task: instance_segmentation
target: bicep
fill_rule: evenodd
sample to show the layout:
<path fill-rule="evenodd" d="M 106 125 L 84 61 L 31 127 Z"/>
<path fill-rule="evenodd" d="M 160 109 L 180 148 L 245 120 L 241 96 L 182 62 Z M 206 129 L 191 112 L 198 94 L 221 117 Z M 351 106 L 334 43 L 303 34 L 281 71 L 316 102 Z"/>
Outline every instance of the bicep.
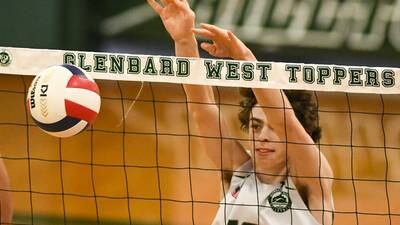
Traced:
<path fill-rule="evenodd" d="M 324 179 L 320 177 L 311 180 L 310 181 L 301 185 L 305 185 L 307 191 L 306 193 L 307 197 L 308 207 L 312 215 L 322 224 L 330 225 L 333 224 L 333 219 L 334 207 L 332 187 L 333 182 L 332 179 Z"/>
<path fill-rule="evenodd" d="M 309 201 L 309 209 L 314 218 L 321 224 L 329 225 L 333 224 L 334 210 L 332 195 L 326 195 L 328 196 L 322 195 L 325 197 L 321 198 L 319 197 L 311 198 Z"/>
<path fill-rule="evenodd" d="M 301 166 L 296 168 L 298 173 L 295 173 L 295 179 L 301 186 L 305 187 L 306 191 L 306 200 L 308 204 L 309 209 L 312 215 L 322 224 L 330 225 L 333 224 L 333 220 L 334 208 L 332 187 L 333 181 L 333 173 L 327 161 L 322 154 L 319 159 L 314 158 L 313 160 L 317 160 L 319 161 L 310 163 L 310 160 L 301 163 Z"/>

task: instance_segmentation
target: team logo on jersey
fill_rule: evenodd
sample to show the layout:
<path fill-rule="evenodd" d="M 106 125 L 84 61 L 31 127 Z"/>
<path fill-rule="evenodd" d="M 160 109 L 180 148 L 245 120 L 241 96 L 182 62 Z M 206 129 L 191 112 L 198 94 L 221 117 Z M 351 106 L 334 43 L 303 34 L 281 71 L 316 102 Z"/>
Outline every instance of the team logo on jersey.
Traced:
<path fill-rule="evenodd" d="M 11 55 L 9 54 L 10 53 L 4 50 L 0 50 L 0 66 L 6 66 L 10 64 L 11 62 Z"/>
<path fill-rule="evenodd" d="M 279 188 L 275 190 L 268 195 L 267 199 L 271 207 L 274 212 L 281 213 L 285 212 L 289 209 L 291 208 L 292 202 L 289 196 L 288 192 L 285 192 L 281 189 L 283 188 Z"/>

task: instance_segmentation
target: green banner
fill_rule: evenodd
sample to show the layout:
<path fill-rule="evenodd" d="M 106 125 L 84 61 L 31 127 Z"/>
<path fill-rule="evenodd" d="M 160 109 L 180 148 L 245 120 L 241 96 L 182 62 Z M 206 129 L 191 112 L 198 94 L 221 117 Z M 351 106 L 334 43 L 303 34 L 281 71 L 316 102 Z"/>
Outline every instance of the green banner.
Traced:
<path fill-rule="evenodd" d="M 383 50 L 400 51 L 400 1 L 395 0 L 274 0 L 191 0 L 191 5 L 196 14 L 197 21 L 215 24 L 234 31 L 241 39 L 248 43 L 269 46 L 288 47 L 292 46 L 308 48 L 337 49 L 345 49 L 357 51 L 378 51 Z M 147 5 L 145 0 L 129 1 L 120 1 L 116 4 L 110 0 L 103 0 L 106 13 L 102 14 L 106 17 L 101 21 L 100 30 L 105 37 L 115 38 L 116 37 L 156 39 L 166 33 L 161 29 L 154 28 L 161 25 L 155 13 Z"/>

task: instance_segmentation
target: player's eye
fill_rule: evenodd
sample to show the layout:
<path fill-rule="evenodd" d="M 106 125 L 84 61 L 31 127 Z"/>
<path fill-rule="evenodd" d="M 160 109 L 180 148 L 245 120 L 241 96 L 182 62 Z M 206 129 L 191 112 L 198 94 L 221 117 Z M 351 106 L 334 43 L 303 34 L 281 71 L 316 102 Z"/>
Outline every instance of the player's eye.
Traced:
<path fill-rule="evenodd" d="M 261 129 L 262 125 L 261 127 L 261 124 L 257 123 L 253 123 L 252 122 L 251 127 L 253 131 L 257 131 Z"/>

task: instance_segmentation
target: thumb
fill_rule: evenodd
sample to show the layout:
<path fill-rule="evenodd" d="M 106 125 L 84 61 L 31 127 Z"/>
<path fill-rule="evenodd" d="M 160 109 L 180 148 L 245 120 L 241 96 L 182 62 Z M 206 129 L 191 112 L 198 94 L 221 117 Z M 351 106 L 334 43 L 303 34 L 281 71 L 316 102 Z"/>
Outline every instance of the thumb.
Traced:
<path fill-rule="evenodd" d="M 200 43 L 202 44 L 200 45 L 202 49 L 209 53 L 211 55 L 215 55 L 216 49 L 216 47 L 212 44 L 206 42 L 202 42 L 204 43 Z"/>

